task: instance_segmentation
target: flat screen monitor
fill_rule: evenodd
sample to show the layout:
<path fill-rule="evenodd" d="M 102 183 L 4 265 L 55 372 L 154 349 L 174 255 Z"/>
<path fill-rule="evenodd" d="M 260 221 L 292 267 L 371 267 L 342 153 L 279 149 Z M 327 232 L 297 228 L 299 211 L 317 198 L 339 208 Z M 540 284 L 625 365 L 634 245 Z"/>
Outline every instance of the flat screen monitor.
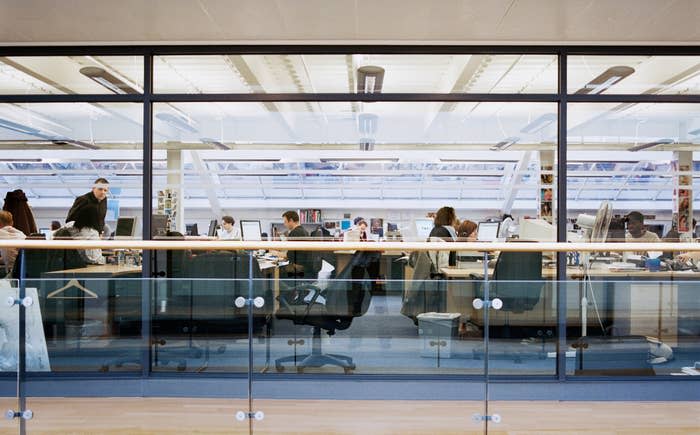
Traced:
<path fill-rule="evenodd" d="M 199 236 L 197 223 L 192 223 L 194 224 L 186 224 L 186 235 L 191 236 Z"/>
<path fill-rule="evenodd" d="M 416 229 L 416 236 L 418 241 L 424 241 L 428 239 L 429 235 L 432 230 L 434 226 L 434 221 L 431 219 L 418 219 L 415 221 Z"/>
<path fill-rule="evenodd" d="M 342 231 L 346 231 L 350 229 L 352 225 L 352 221 L 349 219 L 344 219 L 342 220 L 341 221 L 341 229 Z"/>
<path fill-rule="evenodd" d="M 210 222 L 207 235 L 211 237 L 215 237 L 217 234 L 217 229 L 218 223 L 216 219 L 212 219 Z"/>
<path fill-rule="evenodd" d="M 387 223 L 387 232 L 397 232 L 398 230 L 398 224 L 392 223 Z"/>
<path fill-rule="evenodd" d="M 500 222 L 479 222 L 478 224 L 477 241 L 495 241 L 498 237 Z"/>
<path fill-rule="evenodd" d="M 133 238 L 135 234 L 136 230 L 136 217 L 118 217 L 115 233 L 115 238 Z"/>
<path fill-rule="evenodd" d="M 164 214 L 153 214 L 151 221 L 151 232 L 152 238 L 159 237 L 163 237 L 167 235 L 168 229 L 168 216 Z"/>
<path fill-rule="evenodd" d="M 261 225 L 259 220 L 240 220 L 241 233 L 242 241 L 262 241 L 261 232 Z"/>
<path fill-rule="evenodd" d="M 44 235 L 47 240 L 53 239 L 52 238 L 53 232 L 51 229 L 47 228 L 40 228 L 39 232 Z"/>

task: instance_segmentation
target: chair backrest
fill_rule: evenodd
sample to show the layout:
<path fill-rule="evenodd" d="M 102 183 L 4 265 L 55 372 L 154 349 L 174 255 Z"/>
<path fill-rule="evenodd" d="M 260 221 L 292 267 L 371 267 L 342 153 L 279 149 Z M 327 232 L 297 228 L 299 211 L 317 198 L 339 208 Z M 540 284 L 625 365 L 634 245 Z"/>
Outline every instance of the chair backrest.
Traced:
<path fill-rule="evenodd" d="M 542 252 L 502 252 L 499 256 L 494 269 L 493 281 L 490 287 L 490 296 L 500 298 L 503 302 L 503 310 L 515 312 L 531 311 L 540 300 L 543 286 L 542 275 Z"/>

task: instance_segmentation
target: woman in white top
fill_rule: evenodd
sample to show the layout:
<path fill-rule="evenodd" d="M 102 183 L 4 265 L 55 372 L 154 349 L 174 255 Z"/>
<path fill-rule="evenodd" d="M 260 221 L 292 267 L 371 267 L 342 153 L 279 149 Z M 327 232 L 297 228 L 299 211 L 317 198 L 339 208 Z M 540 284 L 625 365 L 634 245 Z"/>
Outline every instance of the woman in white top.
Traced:
<path fill-rule="evenodd" d="M 229 216 L 223 216 L 222 221 L 221 228 L 218 233 L 218 238 L 221 240 L 240 240 L 241 238 L 238 228 L 235 225 L 235 221 L 233 217 Z"/>

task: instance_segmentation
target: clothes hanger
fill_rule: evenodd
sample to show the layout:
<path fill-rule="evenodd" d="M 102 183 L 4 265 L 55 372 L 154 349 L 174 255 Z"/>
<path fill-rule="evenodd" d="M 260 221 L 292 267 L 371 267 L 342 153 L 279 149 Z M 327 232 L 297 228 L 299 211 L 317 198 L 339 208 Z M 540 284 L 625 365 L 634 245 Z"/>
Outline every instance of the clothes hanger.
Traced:
<path fill-rule="evenodd" d="M 70 279 L 66 285 L 48 294 L 46 298 L 73 299 L 97 299 L 98 295 L 80 284 L 78 280 L 74 279 Z M 87 296 L 80 297 L 62 296 L 58 296 L 63 292 L 71 287 L 75 287 L 83 292 Z"/>

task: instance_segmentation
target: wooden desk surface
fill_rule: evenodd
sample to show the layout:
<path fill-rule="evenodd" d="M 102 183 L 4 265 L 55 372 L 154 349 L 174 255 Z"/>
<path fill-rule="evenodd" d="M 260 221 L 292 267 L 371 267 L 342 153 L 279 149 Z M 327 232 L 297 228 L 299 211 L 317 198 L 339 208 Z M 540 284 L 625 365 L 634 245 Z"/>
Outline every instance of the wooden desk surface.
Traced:
<path fill-rule="evenodd" d="M 609 269 L 607 265 L 601 264 L 596 264 L 590 270 L 590 275 L 599 278 L 619 279 L 636 278 L 640 278 L 648 281 L 653 280 L 696 280 L 700 278 L 700 273 L 684 271 L 667 271 L 651 272 L 643 269 L 614 271 Z M 464 268 L 442 268 L 441 271 L 449 279 L 469 279 L 471 274 L 483 275 L 483 263 L 479 262 L 475 262 Z M 583 276 L 583 269 L 576 266 L 574 267 L 567 267 L 567 278 L 574 279 L 581 279 Z M 543 278 L 549 280 L 556 278 L 556 268 L 546 267 L 543 270 Z M 489 274 L 493 274 L 493 268 L 489 268 Z"/>
<path fill-rule="evenodd" d="M 91 275 L 114 276 L 128 275 L 142 272 L 141 266 L 127 265 L 106 264 L 104 265 L 90 265 L 86 267 L 56 271 L 46 272 L 42 274 L 48 277 L 68 274 L 83 275 Z"/>

